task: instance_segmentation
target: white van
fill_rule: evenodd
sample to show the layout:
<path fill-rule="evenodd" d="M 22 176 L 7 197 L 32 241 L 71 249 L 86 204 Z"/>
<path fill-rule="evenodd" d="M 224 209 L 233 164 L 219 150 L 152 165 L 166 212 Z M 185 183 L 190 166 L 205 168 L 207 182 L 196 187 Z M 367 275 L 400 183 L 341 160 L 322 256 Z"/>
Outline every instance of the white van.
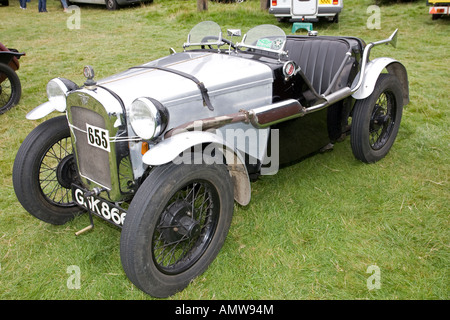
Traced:
<path fill-rule="evenodd" d="M 269 13 L 273 14 L 280 21 L 285 21 L 298 22 L 300 21 L 317 22 L 320 17 L 324 17 L 330 21 L 338 22 L 339 14 L 343 8 L 343 0 L 271 0 L 270 4 Z"/>

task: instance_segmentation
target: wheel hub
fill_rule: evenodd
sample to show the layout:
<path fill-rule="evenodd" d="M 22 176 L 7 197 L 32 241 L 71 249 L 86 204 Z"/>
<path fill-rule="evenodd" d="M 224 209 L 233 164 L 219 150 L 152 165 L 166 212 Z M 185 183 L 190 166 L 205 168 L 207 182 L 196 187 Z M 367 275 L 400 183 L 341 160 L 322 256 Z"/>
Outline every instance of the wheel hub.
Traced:
<path fill-rule="evenodd" d="M 201 228 L 200 227 L 199 222 L 194 219 L 193 220 L 193 216 L 191 204 L 183 200 L 178 200 L 171 204 L 163 215 L 162 219 L 161 230 L 164 240 L 168 243 L 178 241 L 184 238 L 186 239 L 196 237 L 200 235 Z"/>
<path fill-rule="evenodd" d="M 58 165 L 56 169 L 56 173 L 57 179 L 60 185 L 63 187 L 68 189 L 71 188 L 71 184 L 76 180 L 77 174 L 74 158 L 73 154 L 70 154 L 61 160 Z"/>
<path fill-rule="evenodd" d="M 373 113 L 372 120 L 372 126 L 374 130 L 377 130 L 384 126 L 385 124 L 390 122 L 390 115 L 386 113 L 382 107 L 377 106 Z"/>

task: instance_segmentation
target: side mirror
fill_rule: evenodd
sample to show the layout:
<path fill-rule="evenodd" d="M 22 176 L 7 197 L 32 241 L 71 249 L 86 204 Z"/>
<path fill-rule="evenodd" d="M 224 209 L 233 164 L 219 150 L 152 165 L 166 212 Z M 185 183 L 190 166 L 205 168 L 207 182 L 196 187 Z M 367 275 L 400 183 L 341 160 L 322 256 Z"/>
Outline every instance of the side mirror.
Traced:
<path fill-rule="evenodd" d="M 390 39 L 390 43 L 395 49 L 397 46 L 398 30 L 397 28 L 389 38 Z"/>
<path fill-rule="evenodd" d="M 373 47 L 374 46 L 382 44 L 390 44 L 395 48 L 397 47 L 398 29 L 396 29 L 389 38 L 385 39 L 386 40 L 381 40 L 373 43 Z"/>
<path fill-rule="evenodd" d="M 227 29 L 227 32 L 228 36 L 232 36 L 230 37 L 236 36 L 240 37 L 241 35 L 241 30 L 239 29 Z"/>

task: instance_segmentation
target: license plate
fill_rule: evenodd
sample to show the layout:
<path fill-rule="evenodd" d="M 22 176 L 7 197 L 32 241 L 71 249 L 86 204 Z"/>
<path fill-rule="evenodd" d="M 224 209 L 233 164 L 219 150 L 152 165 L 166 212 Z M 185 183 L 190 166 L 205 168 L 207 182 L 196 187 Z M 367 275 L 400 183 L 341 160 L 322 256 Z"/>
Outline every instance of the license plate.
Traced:
<path fill-rule="evenodd" d="M 108 152 L 110 152 L 109 131 L 86 123 L 87 140 L 89 145 L 102 149 Z"/>
<path fill-rule="evenodd" d="M 119 227 L 123 227 L 123 225 L 126 215 L 126 211 L 119 207 L 101 198 L 93 196 L 84 197 L 85 190 L 73 184 L 72 188 L 73 198 L 77 205 L 85 208 L 90 210 L 94 214 L 99 217 Z"/>
<path fill-rule="evenodd" d="M 330 5 L 332 4 L 332 0 L 319 0 L 319 5 Z"/>

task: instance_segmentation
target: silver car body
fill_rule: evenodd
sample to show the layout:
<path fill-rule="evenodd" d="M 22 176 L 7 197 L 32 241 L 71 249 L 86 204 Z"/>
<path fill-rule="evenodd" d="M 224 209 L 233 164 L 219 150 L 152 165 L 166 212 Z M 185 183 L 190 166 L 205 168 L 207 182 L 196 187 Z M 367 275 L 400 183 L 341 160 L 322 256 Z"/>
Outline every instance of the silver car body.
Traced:
<path fill-rule="evenodd" d="M 155 158 L 158 153 L 151 152 L 143 158 L 141 152 L 142 141 L 133 133 L 132 127 L 128 124 L 128 137 L 122 141 L 116 128 L 124 124 L 128 109 L 136 97 L 147 96 L 157 100 L 166 107 L 170 114 L 168 128 L 174 128 L 192 120 L 219 116 L 268 104 L 272 102 L 272 87 L 273 77 L 271 69 L 265 65 L 248 59 L 242 59 L 233 55 L 220 55 L 204 52 L 181 52 L 128 70 L 108 78 L 98 81 L 95 90 L 85 89 L 76 90 L 67 95 L 68 106 L 86 105 L 89 109 L 79 109 L 87 113 L 94 110 L 106 119 L 105 123 L 98 123 L 98 127 L 106 126 L 110 135 L 117 137 L 111 141 L 110 159 L 105 159 L 103 151 L 81 153 L 85 144 L 80 142 L 86 134 L 85 125 L 74 118 L 73 106 L 68 108 L 68 117 L 74 139 L 79 145 L 76 150 L 81 176 L 86 184 L 92 183 L 110 190 L 110 199 L 115 201 L 120 200 L 124 189 L 115 184 L 120 173 L 104 168 L 114 168 L 117 156 L 114 150 L 118 142 L 127 140 L 130 150 L 130 163 L 134 180 L 142 176 L 147 166 L 161 162 Z M 247 123 L 237 123 L 218 128 L 216 134 L 223 140 L 214 139 L 204 133 L 201 142 L 228 145 L 228 150 L 239 152 L 238 157 L 247 154 L 261 161 L 265 155 L 269 128 L 258 129 L 257 139 L 263 139 L 262 143 L 248 143 L 244 145 L 237 145 L 234 140 L 235 135 L 227 135 L 230 129 L 244 131 L 254 126 Z M 214 108 L 213 112 L 203 105 L 202 97 L 196 84 L 190 80 L 175 74 L 151 68 L 150 67 L 167 67 L 193 75 L 202 81 L 207 88 L 211 103 Z M 177 154 L 183 149 L 191 147 L 192 141 L 184 141 L 184 146 L 179 142 L 174 144 L 165 144 Z M 249 203 L 249 192 L 248 196 L 242 197 L 242 193 L 237 193 L 237 200 L 241 197 L 240 203 Z M 123 103 L 124 109 L 120 105 L 110 92 L 118 96 Z M 102 105 L 106 112 L 94 107 L 97 104 Z M 90 123 L 95 122 L 90 115 L 85 115 Z M 162 154 L 168 154 L 166 149 Z"/>

